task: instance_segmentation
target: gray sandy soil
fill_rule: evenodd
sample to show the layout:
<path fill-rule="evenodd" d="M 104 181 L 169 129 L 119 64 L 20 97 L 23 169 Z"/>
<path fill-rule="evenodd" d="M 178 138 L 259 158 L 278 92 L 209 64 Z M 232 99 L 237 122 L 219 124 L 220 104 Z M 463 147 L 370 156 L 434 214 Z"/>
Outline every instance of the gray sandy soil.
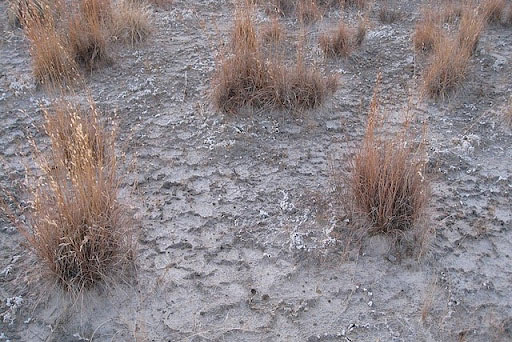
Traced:
<path fill-rule="evenodd" d="M 324 20 L 307 27 L 307 58 L 328 73 L 340 74 L 341 86 L 323 108 L 305 113 L 273 113 L 263 111 L 235 116 L 215 112 L 207 95 L 221 41 L 226 42 L 232 19 L 232 3 L 226 0 L 176 0 L 169 10 L 154 9 L 154 33 L 147 43 L 133 49 L 115 45 L 112 53 L 115 63 L 86 76 L 91 95 L 107 117 L 114 117 L 119 126 L 119 151 L 126 156 L 120 193 L 132 209 L 139 229 L 136 270 L 129 284 L 87 294 L 83 302 L 73 305 L 56 290 L 47 290 L 33 280 L 34 259 L 23 245 L 23 238 L 9 222 L 0 220 L 0 341 L 411 341 L 512 341 L 511 257 L 512 253 L 511 193 L 512 189 L 512 135 L 502 116 L 511 92 L 512 28 L 487 26 L 471 64 L 471 72 L 462 89 L 445 101 L 436 102 L 419 98 L 424 59 L 415 56 L 410 37 L 422 2 L 401 0 L 397 5 L 404 15 L 390 26 L 378 22 L 378 3 L 370 14 L 371 26 L 363 46 L 347 59 L 324 59 L 317 45 L 318 34 L 333 26 L 342 13 L 337 9 L 326 13 Z M 366 110 L 378 72 L 382 73 L 381 97 L 383 110 L 397 119 L 410 102 L 417 126 L 426 121 L 432 195 L 425 223 L 435 231 L 429 252 L 422 260 L 394 253 L 384 239 L 375 238 L 347 258 L 341 252 L 346 242 L 335 238 L 336 223 L 330 209 L 333 170 L 346 168 L 365 131 Z M 40 106 L 48 104 L 49 96 L 34 87 L 27 42 L 22 32 L 6 26 L 6 0 L 0 1 L 0 136 L 0 185 L 25 198 L 17 189 L 33 164 L 29 136 L 45 147 Z M 295 17 L 285 18 L 290 50 L 300 33 Z M 344 15 L 353 23 L 357 10 L 346 10 Z M 256 14 L 258 23 L 269 19 L 261 9 Z"/>

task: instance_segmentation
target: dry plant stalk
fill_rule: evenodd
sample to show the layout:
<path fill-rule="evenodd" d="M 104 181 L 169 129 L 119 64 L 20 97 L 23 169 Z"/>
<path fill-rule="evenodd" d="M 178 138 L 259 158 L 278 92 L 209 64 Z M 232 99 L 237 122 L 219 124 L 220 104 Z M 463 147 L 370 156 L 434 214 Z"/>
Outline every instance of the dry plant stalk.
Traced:
<path fill-rule="evenodd" d="M 261 40 L 251 17 L 251 11 L 238 9 L 235 15 L 235 22 L 231 40 L 232 54 L 221 59 L 212 81 L 213 88 L 212 95 L 214 105 L 221 111 L 232 113 L 245 106 L 249 106 L 282 109 L 295 109 L 302 110 L 316 107 L 322 104 L 327 96 L 335 87 L 336 81 L 334 77 L 323 78 L 315 68 L 306 68 L 302 57 L 299 57 L 295 65 L 286 67 L 282 55 L 277 55 L 267 61 L 260 45 Z"/>
<path fill-rule="evenodd" d="M 359 22 L 358 26 L 355 30 L 350 28 L 342 21 L 340 21 L 337 27 L 329 33 L 322 34 L 319 38 L 319 43 L 320 47 L 326 56 L 332 57 L 337 56 L 341 56 L 345 57 L 350 55 L 354 49 L 362 44 L 366 35 L 367 27 L 365 20 L 361 19 Z"/>
<path fill-rule="evenodd" d="M 132 256 L 133 250 L 128 220 L 118 200 L 118 180 L 116 172 L 116 160 L 113 143 L 113 136 L 106 133 L 100 121 L 98 112 L 93 102 L 85 112 L 69 102 L 62 101 L 55 104 L 52 110 L 45 110 L 45 129 L 50 139 L 50 151 L 45 155 L 36 150 L 42 175 L 33 190 L 33 204 L 29 229 L 21 229 L 29 244 L 40 260 L 64 289 L 76 294 L 125 270 Z"/>
<path fill-rule="evenodd" d="M 383 121 L 378 112 L 378 105 L 377 92 L 376 90 L 370 106 L 366 132 L 362 144 L 353 161 L 349 187 L 351 190 L 354 207 L 357 213 L 364 216 L 369 224 L 368 234 L 391 234 L 398 238 L 402 238 L 415 229 L 415 224 L 422 215 L 426 206 L 429 196 L 429 186 L 427 181 L 424 177 L 425 165 L 423 154 L 423 142 L 415 146 L 411 133 L 408 120 L 404 123 L 403 130 L 390 139 L 384 139 L 377 132 L 377 126 L 381 125 Z"/>

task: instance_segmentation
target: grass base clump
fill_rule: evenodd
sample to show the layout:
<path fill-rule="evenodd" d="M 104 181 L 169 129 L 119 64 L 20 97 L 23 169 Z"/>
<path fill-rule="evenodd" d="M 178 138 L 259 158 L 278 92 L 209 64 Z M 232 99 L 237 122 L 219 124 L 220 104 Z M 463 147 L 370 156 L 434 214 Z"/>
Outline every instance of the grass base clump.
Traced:
<path fill-rule="evenodd" d="M 439 44 L 435 48 L 431 57 L 430 63 L 424 72 L 424 77 L 425 89 L 429 96 L 435 98 L 443 98 L 449 93 L 453 92 L 463 82 L 467 75 L 471 54 L 467 49 L 461 48 L 455 40 L 447 37 Z"/>
<path fill-rule="evenodd" d="M 80 292 L 112 277 L 125 269 L 133 251 L 127 218 L 118 199 L 118 179 L 116 173 L 116 162 L 112 137 L 107 134 L 99 121 L 98 112 L 93 104 L 85 111 L 69 103 L 63 102 L 55 105 L 52 110 L 45 111 L 46 124 L 45 128 L 51 142 L 50 151 L 46 154 L 38 153 L 41 172 L 41 176 L 33 191 L 32 210 L 29 229 L 21 229 L 40 261 L 62 287 L 74 293 Z"/>
<path fill-rule="evenodd" d="M 234 112 L 243 107 L 247 106 L 294 110 L 304 110 L 320 106 L 328 95 L 335 87 L 336 81 L 334 77 L 324 77 L 314 68 L 306 68 L 300 53 L 295 65 L 287 66 L 281 55 L 276 55 L 266 58 L 261 44 L 261 40 L 249 12 L 238 10 L 236 15 L 234 28 L 231 39 L 232 54 L 221 59 L 217 70 L 212 81 L 213 88 L 212 95 L 214 106 L 224 112 Z"/>
<path fill-rule="evenodd" d="M 150 34 L 152 30 L 150 23 L 150 11 L 148 7 L 142 4 L 129 0 L 123 0 L 118 6 L 114 15 L 113 26 L 113 33 L 116 38 L 128 43 L 133 46 L 145 40 Z"/>
<path fill-rule="evenodd" d="M 416 27 L 413 39 L 416 50 L 431 52 L 427 66 L 423 76 L 426 93 L 433 98 L 443 98 L 449 93 L 454 91 L 466 78 L 472 55 L 476 52 L 481 33 L 484 27 L 484 19 L 479 13 L 477 9 L 468 4 L 462 6 L 460 4 L 454 7 L 458 9 L 450 12 L 456 12 L 458 20 L 458 26 L 455 32 L 442 29 L 446 11 L 441 10 L 437 12 L 430 8 L 424 9 L 423 18 Z"/>
<path fill-rule="evenodd" d="M 362 44 L 366 35 L 367 28 L 364 20 L 360 20 L 358 27 L 355 29 L 349 28 L 342 20 L 334 30 L 329 33 L 325 33 L 320 36 L 319 41 L 320 47 L 326 56 L 332 57 L 337 56 L 341 56 L 345 57 L 350 55 L 354 49 Z"/>
<path fill-rule="evenodd" d="M 482 17 L 477 11 L 470 8 L 465 8 L 461 16 L 459 27 L 457 34 L 459 44 L 461 48 L 468 51 L 472 54 L 476 51 L 480 38 L 481 33 L 484 27 L 485 23 Z"/>
<path fill-rule="evenodd" d="M 112 7 L 109 0 L 80 0 L 79 11 L 70 17 L 67 29 L 68 40 L 70 47 L 73 52 L 76 62 L 90 70 L 102 64 L 107 64 L 111 61 L 107 51 L 109 39 L 109 25 L 112 21 Z"/>
<path fill-rule="evenodd" d="M 366 219 L 369 234 L 390 234 L 399 238 L 405 236 L 416 229 L 415 225 L 421 217 L 427 204 L 429 189 L 427 181 L 424 177 L 425 169 L 422 146 L 414 143 L 407 121 L 404 125 L 403 130 L 390 139 L 386 139 L 377 133 L 378 125 L 382 124 L 382 120 L 379 116 L 377 95 L 375 94 L 371 104 L 366 131 L 361 147 L 357 152 L 353 160 L 351 175 L 348 179 L 354 211 Z"/>
<path fill-rule="evenodd" d="M 388 2 L 384 2 L 381 6 L 378 13 L 378 17 L 380 22 L 386 24 L 391 24 L 395 22 L 401 18 L 402 17 L 402 13 L 397 9 L 392 8 Z"/>
<path fill-rule="evenodd" d="M 79 66 L 89 70 L 112 62 L 109 52 L 111 41 L 115 38 L 133 45 L 145 39 L 151 31 L 148 7 L 134 0 L 126 0 L 113 2 L 109 0 L 80 0 L 69 2 L 58 0 L 51 2 L 47 0 L 11 0 L 16 5 L 11 5 L 9 13 L 15 13 L 15 18 L 19 18 L 29 40 L 35 78 L 37 83 L 59 87 L 67 84 L 68 79 L 77 79 L 79 74 Z"/>
<path fill-rule="evenodd" d="M 58 30 L 52 16 L 48 14 L 43 17 L 35 16 L 25 16 L 23 20 L 23 27 L 30 44 L 29 48 L 32 61 L 33 74 L 37 83 L 50 88 L 62 83 L 69 83 L 76 79 L 78 75 L 78 68 L 74 59 L 73 51 L 70 47 L 66 39 Z"/>
<path fill-rule="evenodd" d="M 442 38 L 443 38 L 444 34 L 439 16 L 432 8 L 425 8 L 423 11 L 423 15 L 421 20 L 416 24 L 414 32 L 412 37 L 415 50 L 421 52 L 428 52 L 432 51 Z"/>
<path fill-rule="evenodd" d="M 12 27 L 16 27 L 21 28 L 28 18 L 32 18 L 42 20 L 48 15 L 52 13 L 50 6 L 50 3 L 46 0 L 8 0 L 7 9 L 7 14 L 8 24 Z"/>
<path fill-rule="evenodd" d="M 322 15 L 320 9 L 317 4 L 315 0 L 301 0 L 297 5 L 297 16 L 301 22 L 305 24 L 309 24 L 315 22 L 320 19 Z"/>
<path fill-rule="evenodd" d="M 507 4 L 506 0 L 485 0 L 481 5 L 481 11 L 487 22 L 492 23 L 500 23 L 505 15 Z"/>

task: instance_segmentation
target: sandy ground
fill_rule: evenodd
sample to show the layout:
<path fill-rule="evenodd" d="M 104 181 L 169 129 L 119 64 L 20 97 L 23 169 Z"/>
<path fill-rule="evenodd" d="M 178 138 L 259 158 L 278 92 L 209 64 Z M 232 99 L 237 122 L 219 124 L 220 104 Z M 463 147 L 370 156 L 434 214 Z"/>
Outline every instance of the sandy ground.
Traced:
<path fill-rule="evenodd" d="M 82 303 L 72 305 L 56 290 L 48 290 L 32 280 L 33 257 L 25 250 L 21 236 L 8 222 L 0 220 L 0 341 L 440 341 L 512 341 L 511 253 L 512 134 L 501 116 L 511 92 L 512 29 L 494 26 L 486 28 L 472 63 L 470 75 L 459 92 L 446 101 L 437 103 L 419 98 L 424 60 L 415 57 L 410 38 L 421 1 L 399 1 L 403 17 L 391 25 L 380 24 L 375 9 L 370 13 L 371 27 L 364 45 L 348 59 L 324 60 L 316 44 L 318 34 L 333 25 L 342 13 L 332 10 L 322 21 L 308 27 L 307 56 L 323 69 L 340 74 L 341 86 L 324 108 L 301 114 L 259 112 L 232 117 L 214 111 L 207 96 L 219 45 L 227 36 L 232 17 L 232 4 L 225 0 L 176 0 L 171 8 L 154 12 L 154 34 L 147 43 L 134 49 L 115 46 L 112 52 L 115 63 L 86 77 L 91 94 L 108 117 L 115 117 L 120 127 L 119 148 L 128 161 L 123 169 L 122 193 L 139 223 L 137 270 L 130 284 L 88 294 Z M 432 193 L 426 223 L 436 232 L 429 252 L 422 260 L 394 254 L 384 239 L 373 239 L 360 253 L 344 259 L 340 253 L 345 242 L 332 238 L 334 219 L 326 214 L 332 190 L 332 170 L 346 167 L 353 149 L 361 140 L 366 120 L 366 109 L 378 71 L 384 75 L 381 90 L 383 110 L 395 115 L 410 104 L 417 124 L 427 121 Z M 26 178 L 25 166 L 32 165 L 29 137 L 44 145 L 40 105 L 49 103 L 46 94 L 34 87 L 27 44 L 21 31 L 6 27 L 6 0 L 0 1 L 0 147 L 0 184 L 12 191 Z M 288 17 L 289 42 L 296 41 L 298 24 Z M 268 20 L 263 11 L 257 12 L 257 21 Z M 357 14 L 352 10 L 345 15 L 353 21 Z"/>

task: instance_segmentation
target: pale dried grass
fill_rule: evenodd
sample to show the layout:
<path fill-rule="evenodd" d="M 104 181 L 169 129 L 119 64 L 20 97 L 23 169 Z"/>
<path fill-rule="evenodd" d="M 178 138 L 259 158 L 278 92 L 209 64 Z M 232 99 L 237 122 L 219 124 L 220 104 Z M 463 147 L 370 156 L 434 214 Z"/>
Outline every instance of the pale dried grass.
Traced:
<path fill-rule="evenodd" d="M 417 228 L 415 225 L 423 215 L 429 198 L 429 185 L 425 175 L 424 143 L 414 143 L 414 135 L 409 126 L 409 119 L 405 121 L 402 130 L 391 138 L 384 138 L 382 132 L 378 132 L 379 128 L 383 123 L 383 118 L 379 115 L 378 96 L 376 91 L 370 105 L 367 127 L 361 148 L 357 151 L 352 164 L 352 172 L 348 181 L 354 210 L 357 215 L 362 215 L 368 224 L 368 234 L 391 234 L 399 239 Z"/>
<path fill-rule="evenodd" d="M 367 29 L 367 25 L 365 20 L 361 19 L 356 29 L 351 28 L 346 25 L 344 21 L 340 21 L 335 29 L 330 32 L 320 35 L 319 40 L 319 44 L 321 49 L 325 55 L 330 57 L 339 56 L 348 57 L 353 51 L 353 50 L 362 44 L 366 35 Z"/>
<path fill-rule="evenodd" d="M 150 23 L 151 17 L 151 13 L 149 8 L 147 5 L 128 0 L 123 0 L 116 7 L 113 20 L 113 27 L 112 31 L 114 36 L 118 39 L 127 43 L 133 46 L 145 40 L 152 33 L 152 27 Z"/>
<path fill-rule="evenodd" d="M 50 139 L 50 150 L 46 153 L 36 151 L 41 174 L 33 189 L 29 228 L 22 228 L 21 231 L 44 267 L 64 289 L 76 294 L 97 284 L 112 279 L 126 270 L 133 253 L 130 222 L 118 199 L 118 190 L 117 161 L 114 150 L 113 135 L 107 134 L 101 123 L 97 109 L 92 102 L 87 110 L 82 110 L 67 101 L 60 101 L 50 109 L 44 111 L 46 123 L 45 130 Z"/>
<path fill-rule="evenodd" d="M 268 108 L 294 110 L 303 110 L 320 106 L 336 86 L 336 78 L 332 76 L 325 78 L 315 68 L 307 67 L 300 53 L 296 63 L 290 66 L 286 65 L 282 55 L 275 55 L 267 59 L 261 45 L 261 40 L 251 16 L 251 10 L 244 10 L 238 9 L 235 14 L 235 22 L 231 37 L 231 53 L 226 56 L 222 56 L 212 80 L 212 97 L 215 107 L 223 112 L 233 113 L 246 106 L 261 108 Z"/>

